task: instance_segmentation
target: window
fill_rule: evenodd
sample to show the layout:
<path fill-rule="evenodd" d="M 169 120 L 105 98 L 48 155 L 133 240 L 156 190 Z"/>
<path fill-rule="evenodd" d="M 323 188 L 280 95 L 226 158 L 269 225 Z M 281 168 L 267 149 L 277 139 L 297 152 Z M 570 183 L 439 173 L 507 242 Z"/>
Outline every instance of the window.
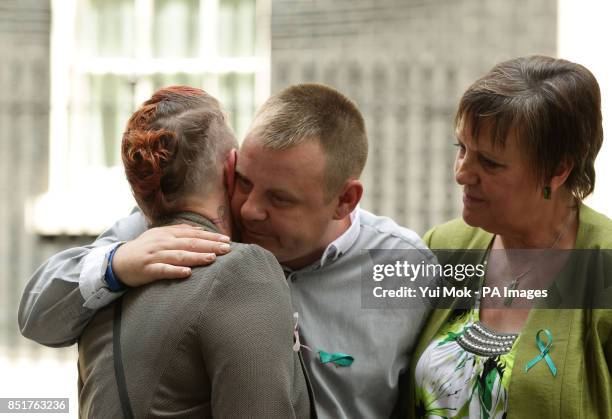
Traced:
<path fill-rule="evenodd" d="M 134 203 L 122 170 L 120 155 L 121 134 L 129 115 L 159 87 L 174 84 L 186 84 L 202 88 L 221 100 L 239 139 L 243 137 L 256 109 L 269 95 L 269 0 L 53 0 L 52 4 L 50 168 L 48 193 L 36 199 L 31 206 L 31 219 L 34 229 L 40 234 L 97 234 L 119 217 L 127 214 Z"/>

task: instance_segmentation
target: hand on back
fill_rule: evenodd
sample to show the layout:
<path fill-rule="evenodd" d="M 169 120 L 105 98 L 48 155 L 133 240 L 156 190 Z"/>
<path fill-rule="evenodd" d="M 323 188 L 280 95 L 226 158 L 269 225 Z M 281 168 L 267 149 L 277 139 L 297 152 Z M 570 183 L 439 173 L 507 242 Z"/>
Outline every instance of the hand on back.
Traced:
<path fill-rule="evenodd" d="M 226 235 L 204 231 L 197 227 L 181 224 L 183 225 L 167 226 L 149 229 L 137 238 L 124 244 L 118 248 L 114 256 L 112 266 L 114 274 L 127 286 L 136 287 L 162 279 L 168 279 L 187 278 L 191 273 L 191 267 L 206 265 L 214 262 L 217 256 L 230 252 L 229 239 Z"/>

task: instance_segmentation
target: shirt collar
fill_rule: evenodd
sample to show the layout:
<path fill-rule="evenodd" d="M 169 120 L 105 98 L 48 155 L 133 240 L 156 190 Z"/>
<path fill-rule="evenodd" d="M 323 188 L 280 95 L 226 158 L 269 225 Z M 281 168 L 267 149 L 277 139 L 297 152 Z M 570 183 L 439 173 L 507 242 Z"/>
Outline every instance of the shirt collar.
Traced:
<path fill-rule="evenodd" d="M 341 235 L 327 246 L 320 260 L 320 266 L 323 266 L 327 263 L 333 262 L 339 257 L 344 254 L 350 249 L 357 239 L 360 233 L 360 226 L 359 205 L 350 213 L 350 220 L 351 224 L 349 228 Z"/>
<path fill-rule="evenodd" d="M 173 213 L 159 220 L 151 225 L 150 227 L 155 227 L 182 224 L 186 224 L 201 227 L 206 231 L 219 233 L 219 228 L 209 219 L 199 214 L 187 211 L 181 211 L 179 212 Z"/>

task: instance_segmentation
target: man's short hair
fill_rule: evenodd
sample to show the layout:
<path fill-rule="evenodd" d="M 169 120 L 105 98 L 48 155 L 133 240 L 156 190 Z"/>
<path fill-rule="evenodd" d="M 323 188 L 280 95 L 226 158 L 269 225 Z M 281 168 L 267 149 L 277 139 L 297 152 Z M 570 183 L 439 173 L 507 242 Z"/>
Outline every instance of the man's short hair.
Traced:
<path fill-rule="evenodd" d="M 325 189 L 327 200 L 339 192 L 346 181 L 351 178 L 359 178 L 367 160 L 368 144 L 364 119 L 355 104 L 343 94 L 333 88 L 319 84 L 298 84 L 286 88 L 266 101 L 257 114 L 250 134 L 263 141 L 264 147 L 277 150 L 288 149 L 306 141 L 318 140 L 327 158 L 325 173 Z"/>

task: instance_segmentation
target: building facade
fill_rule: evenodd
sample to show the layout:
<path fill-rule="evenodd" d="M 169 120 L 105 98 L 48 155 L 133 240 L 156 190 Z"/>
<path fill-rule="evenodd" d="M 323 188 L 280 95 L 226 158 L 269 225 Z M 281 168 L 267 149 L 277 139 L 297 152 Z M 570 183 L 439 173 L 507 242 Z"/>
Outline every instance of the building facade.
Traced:
<path fill-rule="evenodd" d="M 452 119 L 458 99 L 467 86 L 497 62 L 515 56 L 537 53 L 551 55 L 556 53 L 557 2 L 553 0 L 332 0 L 272 0 L 270 8 L 260 7 L 250 8 L 258 22 L 266 22 L 270 44 L 269 86 L 272 94 L 291 83 L 320 82 L 334 86 L 354 100 L 364 113 L 370 140 L 370 154 L 363 178 L 367 189 L 361 206 L 376 213 L 389 216 L 422 234 L 428 227 L 459 215 L 460 189 L 454 184 L 452 167 L 455 151 Z M 34 270 L 50 255 L 65 248 L 89 242 L 93 236 L 78 234 L 39 234 L 27 209 L 30 203 L 49 188 L 50 153 L 51 2 L 47 0 L 0 0 L 0 153 L 0 344 L 0 349 L 14 348 L 21 353 L 38 351 L 37 345 L 29 345 L 17 332 L 17 307 L 23 287 Z"/>

